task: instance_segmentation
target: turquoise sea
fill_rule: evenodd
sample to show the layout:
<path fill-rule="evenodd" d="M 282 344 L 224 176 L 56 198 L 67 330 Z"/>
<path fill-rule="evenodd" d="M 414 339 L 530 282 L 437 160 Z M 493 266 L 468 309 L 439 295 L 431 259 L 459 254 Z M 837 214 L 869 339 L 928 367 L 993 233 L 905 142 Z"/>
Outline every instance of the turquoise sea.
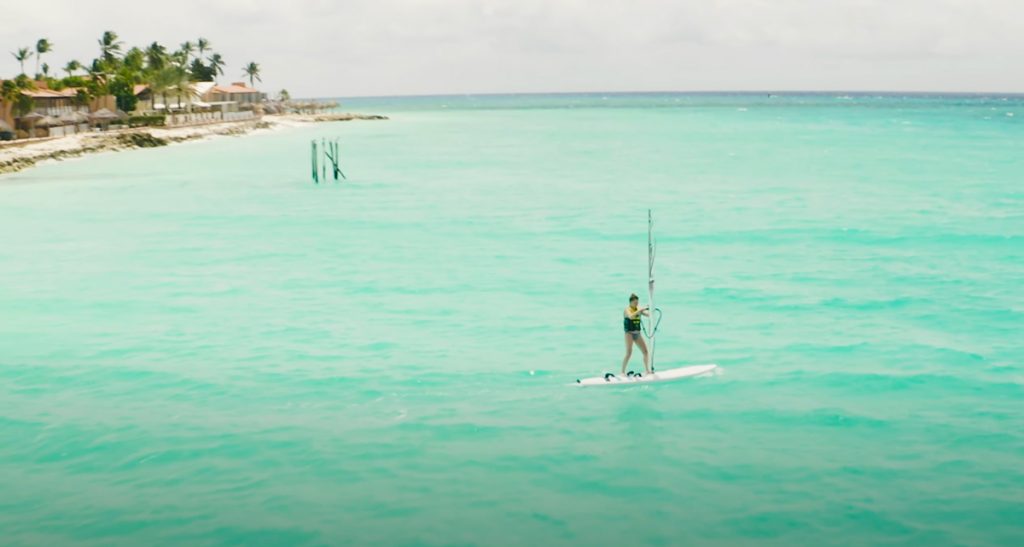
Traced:
<path fill-rule="evenodd" d="M 1022 545 L 1024 534 L 1024 97 L 854 94 L 590 94 L 344 100 L 343 109 L 389 115 L 390 121 L 337 123 L 75 159 L 0 178 L 0 545 Z M 717 376 L 618 389 L 579 389 L 568 384 L 618 367 L 623 351 L 621 313 L 629 293 L 646 291 L 646 209 L 655 210 L 657 303 L 664 311 L 656 357 L 660 368 L 712 362 L 722 365 Z M 309 143 L 312 138 L 339 138 L 347 182 L 314 185 L 309 178 Z"/>

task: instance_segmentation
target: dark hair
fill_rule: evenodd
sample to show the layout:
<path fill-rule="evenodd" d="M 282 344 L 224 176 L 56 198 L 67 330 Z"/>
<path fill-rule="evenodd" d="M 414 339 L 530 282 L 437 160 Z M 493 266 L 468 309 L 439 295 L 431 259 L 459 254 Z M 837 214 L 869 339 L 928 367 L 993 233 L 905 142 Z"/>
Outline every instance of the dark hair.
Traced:
<path fill-rule="evenodd" d="M 629 300 L 631 302 L 634 300 L 639 300 L 639 297 L 634 293 L 635 294 L 631 294 Z"/>

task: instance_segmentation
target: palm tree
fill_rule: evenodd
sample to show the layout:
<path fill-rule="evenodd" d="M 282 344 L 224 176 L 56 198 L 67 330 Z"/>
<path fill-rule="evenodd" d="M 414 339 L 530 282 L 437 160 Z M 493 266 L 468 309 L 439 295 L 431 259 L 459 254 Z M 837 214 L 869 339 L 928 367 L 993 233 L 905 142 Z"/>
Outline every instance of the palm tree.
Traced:
<path fill-rule="evenodd" d="M 147 83 L 149 85 L 151 96 L 151 108 L 155 111 L 155 97 L 161 94 L 166 113 L 167 109 L 167 92 L 172 89 L 176 82 L 176 74 L 177 68 L 172 66 L 165 66 L 159 69 L 153 70 L 148 74 Z"/>
<path fill-rule="evenodd" d="M 170 55 L 170 58 L 178 67 L 183 68 L 187 66 L 189 55 L 187 51 L 183 49 L 179 49 Z"/>
<path fill-rule="evenodd" d="M 204 53 L 210 49 L 210 43 L 207 39 L 200 37 L 197 41 L 196 46 L 197 56 L 201 58 L 204 54 Z"/>
<path fill-rule="evenodd" d="M 180 53 L 183 54 L 183 58 L 182 65 L 187 65 L 189 60 L 191 56 L 195 51 L 195 47 L 191 41 L 184 41 L 180 46 Z"/>
<path fill-rule="evenodd" d="M 43 63 L 41 66 L 42 75 L 45 77 L 49 77 L 49 66 L 47 63 Z"/>
<path fill-rule="evenodd" d="M 33 54 L 28 47 L 24 48 L 20 48 L 16 53 L 12 52 L 12 56 L 20 63 L 21 69 L 21 74 L 25 74 L 24 66 L 24 62 L 31 58 Z"/>
<path fill-rule="evenodd" d="M 36 72 L 38 75 L 40 68 L 40 62 L 43 55 L 44 54 L 52 51 L 52 44 L 45 38 L 44 38 L 37 41 L 36 48 L 37 69 Z"/>
<path fill-rule="evenodd" d="M 125 53 L 123 60 L 123 65 L 132 73 L 138 73 L 142 71 L 146 54 L 140 49 L 136 47 L 133 47 Z"/>
<path fill-rule="evenodd" d="M 63 69 L 65 71 L 68 73 L 68 77 L 72 76 L 74 72 L 82 68 L 80 63 L 76 60 L 72 60 L 67 63 Z"/>
<path fill-rule="evenodd" d="M 166 48 L 157 42 L 154 42 L 146 48 L 145 53 L 147 60 L 147 65 L 150 70 L 159 70 L 163 68 L 166 62 L 167 55 L 166 52 Z"/>
<path fill-rule="evenodd" d="M 177 98 L 177 105 L 180 110 L 181 106 L 182 96 L 192 98 L 196 96 L 196 92 L 192 87 L 188 71 L 178 67 L 174 72 L 174 84 L 175 94 Z"/>
<path fill-rule="evenodd" d="M 119 53 L 120 53 L 123 42 L 119 41 L 118 35 L 112 31 L 105 31 L 100 40 L 98 40 L 101 50 L 101 55 L 104 61 L 108 63 L 113 63 Z"/>
<path fill-rule="evenodd" d="M 218 74 L 223 75 L 224 73 L 223 68 L 225 63 L 222 57 L 219 53 L 213 53 L 209 59 L 211 71 L 215 79 Z"/>
<path fill-rule="evenodd" d="M 84 67 L 90 80 L 99 83 L 106 83 L 107 80 L 107 76 L 104 63 L 99 59 L 94 59 L 91 65 Z"/>
<path fill-rule="evenodd" d="M 260 68 L 258 64 L 254 62 L 249 62 L 243 69 L 244 77 L 248 76 L 250 83 L 250 87 L 254 86 L 254 80 L 262 81 L 260 77 Z"/>

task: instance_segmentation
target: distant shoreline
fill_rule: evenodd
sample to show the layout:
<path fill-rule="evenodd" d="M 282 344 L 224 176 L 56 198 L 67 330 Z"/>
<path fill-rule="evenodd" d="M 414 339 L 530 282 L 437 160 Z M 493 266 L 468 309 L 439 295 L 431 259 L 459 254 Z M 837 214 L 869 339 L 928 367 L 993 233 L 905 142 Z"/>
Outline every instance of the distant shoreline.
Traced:
<path fill-rule="evenodd" d="M 87 132 L 59 137 L 0 143 L 0 175 L 22 171 L 45 161 L 55 161 L 95 153 L 165 146 L 170 144 L 222 136 L 239 136 L 259 130 L 270 130 L 316 123 L 361 120 L 387 120 L 386 116 L 343 113 L 299 114 L 267 115 L 259 119 L 235 122 L 227 122 L 169 128 L 156 127 L 124 129 L 101 132 Z"/>

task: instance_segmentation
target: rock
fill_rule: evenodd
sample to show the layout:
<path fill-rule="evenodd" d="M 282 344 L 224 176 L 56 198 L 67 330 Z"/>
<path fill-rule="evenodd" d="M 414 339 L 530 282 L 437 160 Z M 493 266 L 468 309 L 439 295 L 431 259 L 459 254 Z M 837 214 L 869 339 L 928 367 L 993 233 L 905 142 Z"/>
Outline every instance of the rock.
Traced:
<path fill-rule="evenodd" d="M 116 135 L 116 140 L 118 144 L 129 147 L 142 148 L 150 148 L 164 146 L 168 144 L 167 140 L 156 137 L 149 133 L 143 132 L 134 132 Z"/>

